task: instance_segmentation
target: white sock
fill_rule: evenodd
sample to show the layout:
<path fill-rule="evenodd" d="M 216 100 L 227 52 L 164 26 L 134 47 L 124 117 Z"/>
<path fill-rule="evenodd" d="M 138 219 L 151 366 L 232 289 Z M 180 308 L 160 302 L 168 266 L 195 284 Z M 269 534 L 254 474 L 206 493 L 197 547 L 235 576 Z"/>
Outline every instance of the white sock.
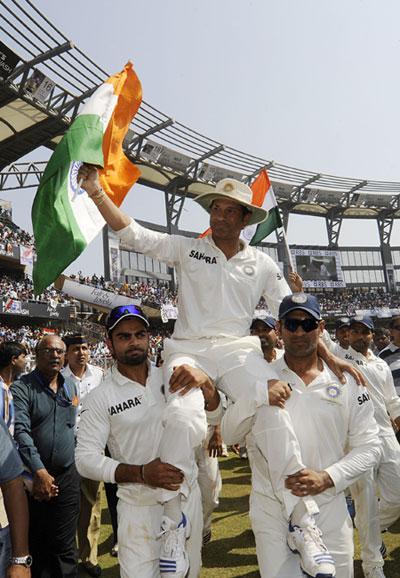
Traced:
<path fill-rule="evenodd" d="M 314 521 L 314 517 L 310 514 L 303 500 L 300 500 L 296 505 L 292 512 L 291 516 L 291 520 L 292 524 L 301 527 L 303 527 Z"/>
<path fill-rule="evenodd" d="M 175 528 L 178 526 L 182 519 L 181 497 L 178 495 L 164 504 L 164 515 L 171 519 L 174 523 Z"/>

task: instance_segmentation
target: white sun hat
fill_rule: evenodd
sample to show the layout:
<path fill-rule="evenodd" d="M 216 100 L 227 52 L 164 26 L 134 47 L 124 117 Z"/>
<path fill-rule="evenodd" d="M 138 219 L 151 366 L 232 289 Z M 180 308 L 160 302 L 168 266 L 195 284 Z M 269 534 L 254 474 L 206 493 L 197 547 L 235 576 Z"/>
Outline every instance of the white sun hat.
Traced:
<path fill-rule="evenodd" d="M 249 186 L 241 182 L 231 178 L 224 178 L 217 183 L 214 191 L 201 194 L 197 196 L 194 200 L 200 204 L 209 213 L 213 201 L 219 198 L 227 198 L 237 202 L 251 211 L 251 215 L 249 220 L 248 225 L 256 224 L 265 221 L 268 216 L 268 211 L 265 209 L 252 204 L 252 192 Z"/>

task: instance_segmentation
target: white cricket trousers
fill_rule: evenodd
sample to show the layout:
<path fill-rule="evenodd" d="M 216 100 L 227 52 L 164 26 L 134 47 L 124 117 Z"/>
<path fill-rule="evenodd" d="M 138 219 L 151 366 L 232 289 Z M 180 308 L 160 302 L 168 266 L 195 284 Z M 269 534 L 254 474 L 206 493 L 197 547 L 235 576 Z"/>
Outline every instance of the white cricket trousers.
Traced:
<path fill-rule="evenodd" d="M 362 566 L 365 570 L 376 566 L 383 567 L 384 563 L 380 550 L 382 541 L 381 530 L 388 528 L 400 517 L 400 447 L 395 436 L 379 437 L 382 443 L 381 450 L 381 458 L 377 467 L 364 474 L 350 489 L 354 501 L 356 514 L 355 523 L 358 530 L 361 549 Z"/>
<path fill-rule="evenodd" d="M 198 482 L 201 494 L 203 515 L 203 530 L 202 535 L 205 536 L 211 529 L 212 514 L 219 503 L 219 497 L 222 487 L 222 481 L 217 457 L 209 457 L 208 444 L 214 430 L 213 426 L 209 426 L 207 436 L 205 441 L 195 452 L 195 457 L 198 469 Z"/>
<path fill-rule="evenodd" d="M 298 554 L 292 552 L 287 545 L 287 521 L 280 502 L 274 497 L 252 492 L 250 498 L 250 517 L 256 543 L 256 550 L 260 574 L 262 578 L 304 578 L 300 565 L 300 559 Z M 322 531 L 324 542 L 335 561 L 336 573 L 336 578 L 353 578 L 353 558 L 354 554 L 352 522 L 348 514 L 344 494 L 340 493 L 326 503 L 319 506 L 320 512 L 316 519 L 318 526 Z"/>
<path fill-rule="evenodd" d="M 125 502 L 119 499 L 117 508 L 118 514 L 118 556 L 120 567 L 120 578 L 160 578 L 159 564 L 160 552 L 160 541 L 159 537 L 164 508 L 161 504 L 142 506 Z M 200 491 L 197 484 L 191 489 L 188 499 L 182 502 L 183 510 L 190 521 L 191 527 L 191 533 L 187 543 L 187 550 L 190 562 L 189 578 L 198 578 L 201 570 L 202 524 L 202 512 Z"/>
<path fill-rule="evenodd" d="M 201 444 L 205 438 L 207 430 L 204 407 L 204 401 L 201 391 L 193 391 L 184 396 L 170 394 L 167 385 L 174 368 L 182 364 L 187 364 L 202 369 L 217 385 L 230 400 L 234 402 L 241 396 L 252 396 L 262 400 L 269 380 L 278 378 L 263 357 L 259 337 L 247 336 L 240 338 L 223 338 L 201 339 L 194 341 L 188 340 L 166 339 L 164 345 L 164 354 L 165 382 L 167 390 L 168 407 L 165 413 L 164 431 L 160 446 L 160 457 L 162 461 L 170 463 L 183 470 L 187 477 L 192 471 L 192 461 L 193 449 Z M 285 478 L 305 467 L 302 461 L 300 448 L 288 412 L 264 404 L 256 411 L 254 428 L 257 433 L 257 444 L 269 464 L 272 484 L 276 494 L 284 503 L 288 517 L 300 499 L 289 492 L 284 486 Z M 314 500 L 306 500 L 310 503 L 309 512 L 316 511 Z M 171 491 L 163 495 L 165 502 L 174 495 Z M 182 483 L 181 492 L 185 495 L 188 488 Z"/>

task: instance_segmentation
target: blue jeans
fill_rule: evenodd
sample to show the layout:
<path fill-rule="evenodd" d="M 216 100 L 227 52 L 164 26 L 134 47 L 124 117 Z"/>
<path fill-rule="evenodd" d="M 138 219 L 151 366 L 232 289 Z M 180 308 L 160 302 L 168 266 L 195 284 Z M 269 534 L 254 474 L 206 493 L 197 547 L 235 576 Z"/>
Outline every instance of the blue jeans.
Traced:
<path fill-rule="evenodd" d="M 11 542 L 10 538 L 9 525 L 4 528 L 0 528 L 0 578 L 6 578 L 7 570 L 11 556 Z"/>

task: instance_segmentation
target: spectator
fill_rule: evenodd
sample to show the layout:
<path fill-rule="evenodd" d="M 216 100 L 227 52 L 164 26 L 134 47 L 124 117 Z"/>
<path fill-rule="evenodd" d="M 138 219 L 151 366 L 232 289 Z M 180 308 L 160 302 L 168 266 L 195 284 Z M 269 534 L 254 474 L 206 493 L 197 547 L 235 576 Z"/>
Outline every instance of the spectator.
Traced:
<path fill-rule="evenodd" d="M 384 327 L 379 327 L 375 329 L 373 341 L 375 346 L 377 356 L 378 354 L 390 344 L 391 338 L 391 334 L 390 330 Z"/>
<path fill-rule="evenodd" d="M 4 499 L 5 507 L 10 525 L 0 529 L 0 576 L 10 578 L 30 578 L 31 574 L 30 567 L 32 563 L 32 559 L 29 553 L 28 540 L 29 515 L 27 501 L 22 479 L 23 466 L 14 445 L 11 437 L 4 422 L 0 419 L 0 446 L 2 450 L 0 454 L 0 486 Z"/>
<path fill-rule="evenodd" d="M 78 556 L 81 561 L 82 568 L 91 576 L 96 577 L 101 575 L 101 569 L 98 563 L 98 543 L 100 535 L 101 519 L 101 491 L 100 482 L 81 477 L 80 490 L 80 510 L 78 522 Z M 100 384 L 103 378 L 103 371 L 99 368 L 88 363 L 90 356 L 89 346 L 86 337 L 78 334 L 66 335 L 63 339 L 66 345 L 66 356 L 68 363 L 61 372 L 65 379 L 69 378 L 74 382 L 78 392 L 80 402 L 78 410 L 76 429 L 79 428 L 81 405 L 87 394 Z"/>
<path fill-rule="evenodd" d="M 75 540 L 79 510 L 80 479 L 75 467 L 74 458 L 75 438 L 74 434 L 76 411 L 79 402 L 75 385 L 72 381 L 66 381 L 60 372 L 64 364 L 65 350 L 64 342 L 58 336 L 45 336 L 39 342 L 36 348 L 36 367 L 34 371 L 22 377 L 12 384 L 15 407 L 15 436 L 23 462 L 33 475 L 32 494 L 29 498 L 30 520 L 30 546 L 34 561 L 32 571 L 33 578 L 75 578 L 77 574 L 77 560 Z"/>

